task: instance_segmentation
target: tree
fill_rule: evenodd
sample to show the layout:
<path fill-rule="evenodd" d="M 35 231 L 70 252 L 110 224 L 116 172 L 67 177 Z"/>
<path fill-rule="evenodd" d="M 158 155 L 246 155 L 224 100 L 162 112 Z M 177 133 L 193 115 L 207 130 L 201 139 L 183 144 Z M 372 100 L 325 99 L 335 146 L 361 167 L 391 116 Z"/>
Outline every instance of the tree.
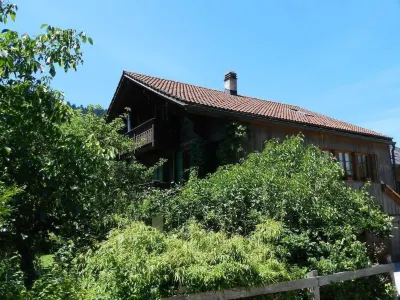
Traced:
<path fill-rule="evenodd" d="M 61 149 L 65 146 L 59 124 L 67 121 L 71 114 L 71 110 L 63 103 L 62 94 L 51 89 L 49 84 L 56 73 L 55 69 L 56 65 L 62 66 L 66 72 L 71 68 L 76 69 L 77 65 L 83 62 L 80 44 L 88 39 L 84 32 L 78 33 L 73 30 L 65 30 L 45 25 L 45 32 L 34 37 L 9 30 L 3 30 L 0 36 L 0 145 L 2 145 L 0 161 L 1 171 L 0 177 L 7 187 L 15 185 L 24 189 L 9 202 L 12 207 L 10 220 L 16 220 L 7 224 L 8 241 L 13 241 L 21 258 L 21 267 L 26 276 L 26 284 L 30 286 L 35 277 L 34 264 L 34 242 L 37 236 L 43 234 L 44 224 L 51 224 L 55 216 L 45 212 L 54 200 L 54 194 L 58 191 L 54 179 L 55 174 L 54 163 L 50 154 L 55 154 L 56 149 Z M 17 6 L 8 3 L 0 2 L 0 21 L 6 23 L 9 17 L 15 21 Z"/>
<path fill-rule="evenodd" d="M 4 218 L 6 218 L 10 213 L 10 209 L 9 202 L 11 198 L 17 194 L 18 194 L 19 190 L 17 188 L 13 187 L 5 187 L 3 183 L 1 181 L 0 183 L 0 231 L 4 231 L 3 228 Z"/>
<path fill-rule="evenodd" d="M 20 258 L 20 266 L 25 275 L 25 283 L 27 287 L 31 286 L 36 277 L 34 262 L 36 255 L 49 248 L 49 234 L 54 234 L 61 238 L 72 238 L 82 246 L 105 235 L 110 228 L 107 224 L 111 224 L 113 213 L 120 211 L 127 215 L 128 209 L 122 209 L 116 203 L 130 192 L 138 194 L 138 190 L 131 181 L 131 186 L 125 183 L 131 179 L 143 184 L 142 189 L 146 189 L 147 170 L 139 164 L 115 161 L 120 152 L 131 152 L 134 145 L 128 138 L 119 134 L 124 122 L 118 118 L 110 123 L 95 115 L 95 107 L 88 109 L 84 116 L 81 111 L 74 111 L 65 103 L 62 93 L 52 89 L 50 84 L 55 75 L 57 66 L 65 70 L 76 69 L 79 64 L 83 63 L 81 43 L 93 41 L 84 33 L 69 29 L 65 30 L 47 25 L 43 25 L 44 33 L 32 37 L 26 34 L 21 35 L 14 31 L 4 30 L 0 35 L 0 179 L 6 189 L 16 186 L 22 191 L 8 199 L 9 215 L 5 217 L 0 243 L 7 246 L 3 251 L 17 251 Z M 0 21 L 4 23 L 10 18 L 15 19 L 17 7 L 8 3 L 0 2 Z M 110 213 L 103 221 L 101 213 Z M 122 172 L 127 178 L 121 178 L 117 172 Z"/>
<path fill-rule="evenodd" d="M 99 106 L 92 106 L 84 107 L 83 105 L 77 106 L 74 104 L 69 103 L 71 102 L 67 102 L 68 106 L 69 106 L 74 110 L 78 109 L 82 111 L 83 113 L 87 113 L 89 110 L 90 108 L 92 112 L 93 112 L 98 116 L 103 116 L 106 114 L 107 110 L 103 109 L 102 107 L 98 105 Z"/>

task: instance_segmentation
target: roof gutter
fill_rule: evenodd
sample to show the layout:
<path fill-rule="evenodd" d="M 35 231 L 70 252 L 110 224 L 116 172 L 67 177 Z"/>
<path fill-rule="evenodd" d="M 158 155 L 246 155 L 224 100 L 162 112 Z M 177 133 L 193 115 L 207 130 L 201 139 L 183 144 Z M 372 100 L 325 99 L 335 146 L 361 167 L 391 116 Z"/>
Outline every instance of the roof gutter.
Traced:
<path fill-rule="evenodd" d="M 267 121 L 278 124 L 283 124 L 289 126 L 298 128 L 302 128 L 312 130 L 316 130 L 331 133 L 338 135 L 366 140 L 371 141 L 389 144 L 389 145 L 393 143 L 392 138 L 381 138 L 359 134 L 351 133 L 346 131 L 342 131 L 315 125 L 308 125 L 301 123 L 294 122 L 281 120 L 276 118 L 264 117 L 246 113 L 238 113 L 227 110 L 220 109 L 216 108 L 205 107 L 194 105 L 187 105 L 185 108 L 188 112 L 200 114 L 206 111 L 212 111 L 216 113 L 225 115 L 230 116 L 234 115 L 238 117 L 244 117 L 250 119 L 257 119 L 261 121 Z"/>

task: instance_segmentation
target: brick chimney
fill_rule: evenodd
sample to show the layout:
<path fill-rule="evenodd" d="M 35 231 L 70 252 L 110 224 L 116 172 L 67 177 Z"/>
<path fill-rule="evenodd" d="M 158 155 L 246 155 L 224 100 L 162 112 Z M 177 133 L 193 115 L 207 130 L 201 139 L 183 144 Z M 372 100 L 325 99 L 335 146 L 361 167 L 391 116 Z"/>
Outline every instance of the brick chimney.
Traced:
<path fill-rule="evenodd" d="M 231 71 L 229 71 L 229 72 L 225 74 L 224 83 L 224 89 L 225 93 L 232 95 L 237 95 L 237 75 L 235 72 Z"/>

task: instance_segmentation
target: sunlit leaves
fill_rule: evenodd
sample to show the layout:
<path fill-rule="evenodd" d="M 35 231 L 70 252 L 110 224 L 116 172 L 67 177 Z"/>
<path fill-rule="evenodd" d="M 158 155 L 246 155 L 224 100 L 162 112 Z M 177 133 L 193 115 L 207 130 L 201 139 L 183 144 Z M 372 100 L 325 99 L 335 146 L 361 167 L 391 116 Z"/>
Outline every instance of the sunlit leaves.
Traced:
<path fill-rule="evenodd" d="M 15 21 L 16 17 L 16 12 L 18 8 L 17 5 L 6 2 L 0 2 L 0 23 L 2 23 L 6 24 L 9 17 L 13 21 Z"/>
<path fill-rule="evenodd" d="M 0 251 L 13 252 L 18 250 L 25 267 L 23 271 L 31 283 L 36 274 L 33 263 L 35 253 L 40 250 L 38 246 L 46 239 L 46 233 L 60 228 L 59 224 L 77 223 L 75 219 L 82 213 L 84 193 L 89 193 L 87 186 L 94 187 L 87 183 L 94 169 L 86 166 L 97 163 L 91 151 L 87 165 L 73 156 L 76 148 L 82 147 L 80 140 L 66 134 L 61 124 L 67 124 L 73 115 L 72 110 L 64 101 L 62 93 L 52 89 L 50 85 L 51 80 L 56 74 L 56 68 L 60 67 L 66 71 L 73 69 L 83 63 L 82 40 L 81 34 L 71 29 L 65 30 L 48 25 L 44 25 L 42 34 L 37 35 L 21 34 L 13 30 L 3 29 L 0 34 L 0 181 L 5 187 L 4 191 L 9 191 L 15 186 L 21 188 L 21 193 L 10 195 L 12 201 L 7 201 L 9 215 L 4 217 L 4 224 L 1 229 L 0 242 Z M 0 1 L 0 22 L 6 23 L 8 19 L 15 20 L 17 7 L 7 2 Z M 83 183 L 77 191 L 71 190 L 69 186 L 76 186 L 77 181 Z M 107 161 L 101 152 L 98 158 Z"/>
<path fill-rule="evenodd" d="M 279 261 L 275 255 L 275 246 L 268 241 L 278 239 L 281 232 L 275 228 L 280 226 L 268 221 L 262 231 L 257 230 L 254 234 L 247 238 L 202 230 L 198 225 L 193 223 L 174 234 L 163 234 L 153 228 L 135 222 L 130 224 L 124 230 L 114 230 L 109 237 L 96 251 L 89 253 L 85 259 L 85 267 L 82 272 L 81 282 L 87 298 L 92 299 L 99 297 L 106 299 L 157 299 L 182 292 L 191 293 L 237 287 L 258 286 L 303 277 L 305 273 L 304 269 L 288 266 L 285 262 Z M 269 231 L 265 229 L 271 225 L 276 227 Z"/>
<path fill-rule="evenodd" d="M 71 69 L 77 70 L 78 65 L 83 64 L 83 52 L 80 44 L 88 42 L 93 45 L 93 40 L 87 37 L 86 33 L 70 29 L 60 29 L 44 23 L 41 27 L 45 32 L 39 35 L 31 36 L 25 33 L 21 35 L 15 31 L 9 30 L 0 33 L 0 74 L 1 82 L 9 84 L 15 84 L 21 81 L 43 82 L 48 83 L 56 73 L 56 66 L 63 68 L 65 72 Z M 15 19 L 15 15 L 16 7 L 12 6 L 12 9 L 5 5 L 0 3 L 0 20 L 6 20 L 8 15 L 11 19 Z"/>
<path fill-rule="evenodd" d="M 263 152 L 251 154 L 240 163 L 219 168 L 216 172 L 203 179 L 198 179 L 193 172 L 189 180 L 169 201 L 165 201 L 162 211 L 166 218 L 166 225 L 168 229 L 180 228 L 193 218 L 209 229 L 246 236 L 252 233 L 265 218 L 281 222 L 283 234 L 276 243 L 281 245 L 280 252 L 283 257 L 292 263 L 305 265 L 311 268 L 316 268 L 321 272 L 333 272 L 332 266 L 336 266 L 335 271 L 366 267 L 370 263 L 365 246 L 354 238 L 369 232 L 382 237 L 388 237 L 391 230 L 391 218 L 375 205 L 372 198 L 367 192 L 368 184 L 361 190 L 355 190 L 348 187 L 341 180 L 341 168 L 332 156 L 324 154 L 317 147 L 304 145 L 303 136 L 287 137 L 284 141 L 273 140 L 266 142 Z M 330 265 L 320 262 L 321 256 L 329 260 Z M 343 241 L 341 247 L 333 247 L 338 239 Z M 344 256 L 338 256 L 338 252 L 342 252 Z"/>

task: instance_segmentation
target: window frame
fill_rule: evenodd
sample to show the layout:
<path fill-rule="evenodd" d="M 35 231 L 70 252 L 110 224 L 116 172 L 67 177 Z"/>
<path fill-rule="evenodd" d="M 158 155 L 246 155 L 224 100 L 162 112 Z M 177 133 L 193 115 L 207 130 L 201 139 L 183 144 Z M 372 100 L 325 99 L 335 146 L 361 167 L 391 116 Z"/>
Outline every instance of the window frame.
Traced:
<path fill-rule="evenodd" d="M 344 180 L 349 181 L 355 181 L 364 182 L 368 181 L 377 182 L 378 178 L 376 162 L 377 162 L 376 155 L 370 153 L 360 152 L 345 150 L 340 149 L 320 148 L 321 151 L 326 153 L 327 152 L 332 153 L 335 158 L 339 163 L 344 171 Z M 364 157 L 366 158 L 365 167 L 365 176 L 361 176 L 359 169 L 358 156 Z M 340 159 L 340 154 L 344 155 L 342 163 Z M 350 172 L 349 172 L 347 164 L 350 163 Z M 346 154 L 348 154 L 348 158 L 346 161 Z"/>
<path fill-rule="evenodd" d="M 335 156 L 337 159 L 337 160 L 341 166 L 344 171 L 344 180 L 350 181 L 354 180 L 354 167 L 353 154 L 351 151 L 343 150 L 335 150 Z M 343 156 L 343 164 L 342 166 L 342 162 L 340 159 L 340 154 L 344 155 Z M 346 154 L 348 155 L 348 159 L 346 158 Z M 351 167 L 349 168 L 348 169 L 348 164 Z"/>
<path fill-rule="evenodd" d="M 369 154 L 359 152 L 355 152 L 357 153 L 354 153 L 355 159 L 355 174 L 356 180 L 361 181 L 368 181 L 369 178 L 371 181 L 371 168 L 370 163 L 371 165 L 371 159 Z M 365 161 L 362 160 L 365 158 Z M 358 159 L 360 158 L 361 160 Z"/>

